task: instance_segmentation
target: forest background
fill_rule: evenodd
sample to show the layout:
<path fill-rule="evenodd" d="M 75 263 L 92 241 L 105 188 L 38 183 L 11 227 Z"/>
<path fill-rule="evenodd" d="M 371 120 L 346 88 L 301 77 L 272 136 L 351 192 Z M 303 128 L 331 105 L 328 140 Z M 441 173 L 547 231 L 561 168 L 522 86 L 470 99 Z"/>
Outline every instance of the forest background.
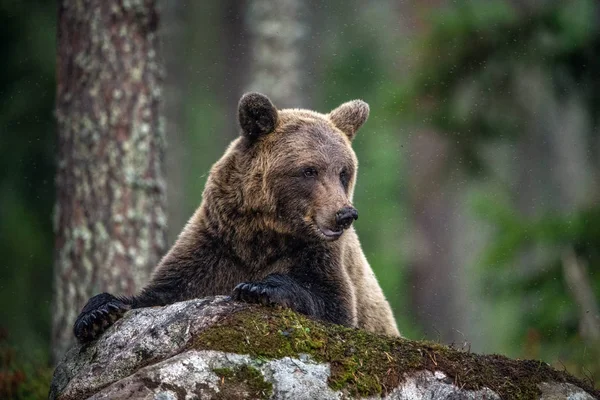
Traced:
<path fill-rule="evenodd" d="M 592 0 L 554 1 L 505 0 L 475 1 L 315 1 L 286 0 L 273 7 L 265 0 L 187 1 L 159 1 L 159 55 L 165 66 L 162 101 L 166 142 L 166 246 L 170 245 L 198 205 L 209 168 L 237 133 L 235 105 L 243 92 L 256 89 L 270 96 L 279 107 L 303 107 L 325 112 L 350 99 L 360 98 L 370 103 L 371 117 L 354 142 L 360 164 L 355 202 L 362 218 L 355 223 L 365 252 L 395 312 L 401 332 L 409 338 L 439 341 L 470 351 L 539 359 L 584 378 L 600 382 L 600 3 Z M 0 0 L 0 47 L 3 60 L 0 89 L 0 389 L 25 399 L 46 390 L 51 369 L 55 238 L 52 213 L 56 206 L 57 142 L 57 3 L 50 0 L 22 1 Z"/>

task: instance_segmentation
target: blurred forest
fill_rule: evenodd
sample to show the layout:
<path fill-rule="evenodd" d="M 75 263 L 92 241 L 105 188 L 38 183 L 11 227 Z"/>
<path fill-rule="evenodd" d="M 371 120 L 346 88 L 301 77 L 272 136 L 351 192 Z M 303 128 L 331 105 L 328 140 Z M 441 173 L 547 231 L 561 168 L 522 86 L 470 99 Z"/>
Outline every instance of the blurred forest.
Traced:
<path fill-rule="evenodd" d="M 207 172 L 237 133 L 236 104 L 243 91 L 258 90 L 272 97 L 276 105 L 302 107 L 325 112 L 350 99 L 361 98 L 370 104 L 372 114 L 354 142 L 360 164 L 355 203 L 362 217 L 355 223 L 366 255 L 394 309 L 402 333 L 409 338 L 439 341 L 470 351 L 539 359 L 584 378 L 600 382 L 600 4 L 595 0 L 552 1 L 508 0 L 472 1 L 282 1 L 278 21 L 271 20 L 269 0 L 159 1 L 161 53 L 166 69 L 163 95 L 167 144 L 166 162 L 168 239 L 170 245 L 199 204 Z M 0 84 L 0 392 L 20 398 L 38 398 L 49 378 L 54 249 L 53 210 L 55 199 L 57 124 L 55 120 L 57 3 L 50 0 L 0 1 L 0 45 L 4 59 Z M 276 30 L 275 41 L 261 40 L 269 28 Z"/>

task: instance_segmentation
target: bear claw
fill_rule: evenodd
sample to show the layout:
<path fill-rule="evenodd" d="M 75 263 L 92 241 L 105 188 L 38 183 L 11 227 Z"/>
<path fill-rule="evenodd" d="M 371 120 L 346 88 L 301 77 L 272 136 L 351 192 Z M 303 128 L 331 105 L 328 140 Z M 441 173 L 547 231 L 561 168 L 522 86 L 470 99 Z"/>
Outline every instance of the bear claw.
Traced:
<path fill-rule="evenodd" d="M 83 343 L 91 341 L 98 337 L 109 327 L 122 317 L 125 312 L 132 307 L 119 299 L 107 293 L 102 294 L 92 297 L 85 306 L 75 322 L 73 330 L 75 336 L 79 341 Z"/>
<path fill-rule="evenodd" d="M 280 305 L 278 306 L 288 307 L 288 303 L 278 288 L 269 284 L 258 282 L 245 282 L 237 285 L 234 289 L 231 298 L 234 300 L 265 305 L 266 306 L 273 306 Z"/>

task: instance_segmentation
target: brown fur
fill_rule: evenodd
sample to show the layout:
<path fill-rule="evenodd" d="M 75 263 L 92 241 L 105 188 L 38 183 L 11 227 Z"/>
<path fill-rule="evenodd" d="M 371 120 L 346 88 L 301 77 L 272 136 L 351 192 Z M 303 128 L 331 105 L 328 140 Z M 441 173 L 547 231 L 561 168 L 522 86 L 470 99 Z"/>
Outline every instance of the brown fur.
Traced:
<path fill-rule="evenodd" d="M 166 304 L 185 299 L 234 293 L 234 298 L 246 301 L 281 304 L 322 319 L 389 335 L 399 335 L 391 310 L 363 253 L 357 236 L 348 219 L 340 217 L 341 210 L 355 213 L 352 202 L 358 163 L 350 144 L 356 132 L 368 117 L 369 109 L 367 104 L 359 100 L 346 103 L 326 115 L 299 109 L 277 110 L 265 96 L 249 93 L 240 100 L 239 115 L 242 135 L 231 143 L 224 155 L 212 168 L 203 195 L 203 201 L 155 272 L 149 285 L 137 297 L 116 299 L 112 296 L 97 300 L 89 309 L 98 309 L 101 302 L 136 307 Z M 79 333 L 76 323 L 75 332 L 81 340 L 95 335 Z M 82 312 L 81 321 L 88 319 Z"/>

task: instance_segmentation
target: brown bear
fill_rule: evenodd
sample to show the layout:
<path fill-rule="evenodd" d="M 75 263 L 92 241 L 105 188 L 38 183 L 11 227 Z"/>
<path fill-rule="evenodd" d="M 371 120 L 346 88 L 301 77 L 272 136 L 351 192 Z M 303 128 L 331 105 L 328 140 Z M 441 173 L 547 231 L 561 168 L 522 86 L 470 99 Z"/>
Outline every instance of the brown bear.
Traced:
<path fill-rule="evenodd" d="M 352 203 L 358 161 L 350 143 L 369 115 L 369 106 L 361 100 L 348 101 L 326 115 L 303 109 L 277 110 L 268 98 L 258 93 L 249 93 L 240 98 L 238 114 L 242 135 L 231 143 L 224 155 L 212 168 L 204 190 L 202 203 L 185 227 L 172 248 L 160 262 L 149 284 L 136 296 L 119 298 L 105 292 L 90 299 L 75 322 L 74 334 L 82 342 L 93 340 L 128 309 L 164 305 L 188 299 L 230 294 L 234 300 L 284 306 L 317 319 L 390 335 L 399 335 L 391 309 L 363 253 L 356 233 L 351 225 L 358 215 Z"/>

